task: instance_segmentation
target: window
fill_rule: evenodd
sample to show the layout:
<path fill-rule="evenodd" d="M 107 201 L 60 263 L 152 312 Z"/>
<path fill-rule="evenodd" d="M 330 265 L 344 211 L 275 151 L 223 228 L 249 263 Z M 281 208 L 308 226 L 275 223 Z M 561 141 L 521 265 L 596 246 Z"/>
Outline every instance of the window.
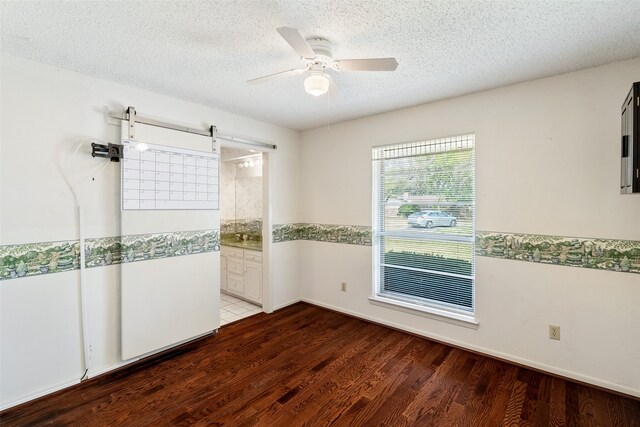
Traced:
<path fill-rule="evenodd" d="M 464 319 L 472 318 L 474 311 L 474 290 L 475 172 L 475 136 L 471 134 L 460 136 L 373 148 L 374 194 L 373 200 L 374 218 L 373 236 L 374 258 L 374 298 L 416 309 L 434 312 Z"/>

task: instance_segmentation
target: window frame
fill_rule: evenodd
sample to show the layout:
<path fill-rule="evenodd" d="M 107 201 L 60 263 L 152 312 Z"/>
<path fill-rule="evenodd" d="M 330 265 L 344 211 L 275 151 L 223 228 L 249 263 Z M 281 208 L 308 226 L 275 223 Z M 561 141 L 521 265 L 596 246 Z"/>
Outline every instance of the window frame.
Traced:
<path fill-rule="evenodd" d="M 388 144 L 372 147 L 372 271 L 373 275 L 372 294 L 369 299 L 370 303 L 452 323 L 471 328 L 477 328 L 475 298 L 476 276 L 475 259 L 476 209 L 476 161 L 475 157 L 476 141 L 476 134 L 471 132 L 460 135 L 408 142 Z M 416 231 L 400 230 L 383 230 L 385 203 L 381 203 L 383 196 L 382 192 L 384 186 L 379 182 L 382 178 L 381 170 L 384 159 L 376 159 L 374 153 L 378 150 L 404 145 L 436 143 L 436 141 L 453 139 L 460 137 L 468 137 L 472 139 L 473 209 L 473 217 L 471 223 L 471 235 L 463 235 L 452 233 L 421 233 Z M 439 302 L 416 296 L 395 295 L 391 292 L 382 292 L 382 267 L 390 266 L 397 269 L 398 265 L 386 264 L 381 263 L 384 247 L 383 241 L 385 237 L 409 239 L 419 241 L 451 242 L 468 244 L 471 248 L 472 266 L 471 275 L 462 275 L 454 273 L 424 269 L 420 271 L 431 272 L 444 276 L 462 277 L 471 279 L 472 286 L 471 297 L 471 310 L 456 309 L 446 302 Z M 424 208 L 424 211 L 433 210 Z"/>

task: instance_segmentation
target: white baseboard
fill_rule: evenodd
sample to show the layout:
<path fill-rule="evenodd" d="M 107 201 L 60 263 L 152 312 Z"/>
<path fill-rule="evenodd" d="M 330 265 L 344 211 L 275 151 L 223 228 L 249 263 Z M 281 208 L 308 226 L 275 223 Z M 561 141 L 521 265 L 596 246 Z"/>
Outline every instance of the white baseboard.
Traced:
<path fill-rule="evenodd" d="M 0 412 L 10 408 L 44 396 L 61 390 L 78 384 L 80 383 L 79 377 L 78 379 L 57 385 L 51 388 L 31 394 L 5 404 L 0 405 Z M 79 376 L 83 374 L 81 372 Z"/>
<path fill-rule="evenodd" d="M 370 316 L 340 307 L 307 298 L 300 299 L 307 303 L 339 312 L 347 314 L 351 316 L 376 323 L 385 325 L 396 329 L 405 331 L 441 342 L 450 344 L 454 346 L 466 349 L 500 359 L 536 369 L 542 371 L 596 386 L 628 395 L 640 398 L 640 390 L 613 383 L 576 372 L 562 369 L 527 359 L 460 341 L 436 334 L 428 334 L 423 331 L 403 325 Z"/>
<path fill-rule="evenodd" d="M 87 378 L 94 378 L 98 376 L 106 374 L 117 369 L 136 362 L 140 360 L 140 356 L 135 358 L 131 359 L 115 364 L 115 365 L 95 370 L 89 370 Z"/>
<path fill-rule="evenodd" d="M 91 379 L 101 375 L 107 374 L 117 369 L 136 362 L 142 359 L 191 341 L 196 340 L 212 333 L 218 329 L 218 327 L 212 331 L 210 331 L 154 351 L 141 356 L 117 363 L 111 366 L 101 368 L 96 370 L 90 369 L 87 375 L 87 379 Z M 0 411 L 2 411 L 18 405 L 75 385 L 79 384 L 81 381 L 78 379 L 48 389 L 44 391 L 37 392 L 8 403 L 0 405 Z"/>
<path fill-rule="evenodd" d="M 0 411 L 4 411 L 4 410 L 53 393 L 72 386 L 80 384 L 81 380 L 74 380 L 37 393 L 33 394 L 27 396 L 0 406 Z M 89 370 L 86 378 L 91 379 L 108 373 L 122 367 L 138 361 L 141 358 L 135 358 L 110 366 L 95 370 Z"/>
<path fill-rule="evenodd" d="M 273 311 L 275 311 L 286 307 L 297 303 L 302 301 L 303 300 L 298 298 L 278 305 L 273 308 Z"/>

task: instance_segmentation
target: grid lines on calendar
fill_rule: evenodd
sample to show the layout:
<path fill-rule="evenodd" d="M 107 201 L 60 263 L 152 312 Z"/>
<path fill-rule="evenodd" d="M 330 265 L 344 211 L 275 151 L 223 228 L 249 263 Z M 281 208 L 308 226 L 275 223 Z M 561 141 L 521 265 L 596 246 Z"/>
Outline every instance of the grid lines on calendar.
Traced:
<path fill-rule="evenodd" d="M 200 209 L 215 210 L 219 209 L 219 158 L 217 154 L 166 146 L 148 144 L 148 149 L 142 152 L 135 149 L 128 141 L 123 141 L 122 182 L 122 210 L 195 210 Z"/>

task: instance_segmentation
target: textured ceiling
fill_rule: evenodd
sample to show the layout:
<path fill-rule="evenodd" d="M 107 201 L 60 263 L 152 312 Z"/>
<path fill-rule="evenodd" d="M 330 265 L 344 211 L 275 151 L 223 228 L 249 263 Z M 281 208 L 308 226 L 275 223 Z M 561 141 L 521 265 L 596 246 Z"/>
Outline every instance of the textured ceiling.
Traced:
<path fill-rule="evenodd" d="M 1 1 L 2 51 L 27 58 L 202 104 L 295 129 L 306 129 L 413 105 L 640 56 L 640 0 L 614 1 L 488 1 L 316 0 L 138 1 L 48 1 Z M 299 58 L 274 29 L 280 26 L 297 27 L 305 37 L 323 37 L 334 42 L 334 58 L 396 57 L 400 65 L 395 72 L 344 72 L 333 75 L 342 95 L 336 99 L 314 98 L 303 91 L 303 74 L 252 86 L 246 80 L 299 66 Z"/>

